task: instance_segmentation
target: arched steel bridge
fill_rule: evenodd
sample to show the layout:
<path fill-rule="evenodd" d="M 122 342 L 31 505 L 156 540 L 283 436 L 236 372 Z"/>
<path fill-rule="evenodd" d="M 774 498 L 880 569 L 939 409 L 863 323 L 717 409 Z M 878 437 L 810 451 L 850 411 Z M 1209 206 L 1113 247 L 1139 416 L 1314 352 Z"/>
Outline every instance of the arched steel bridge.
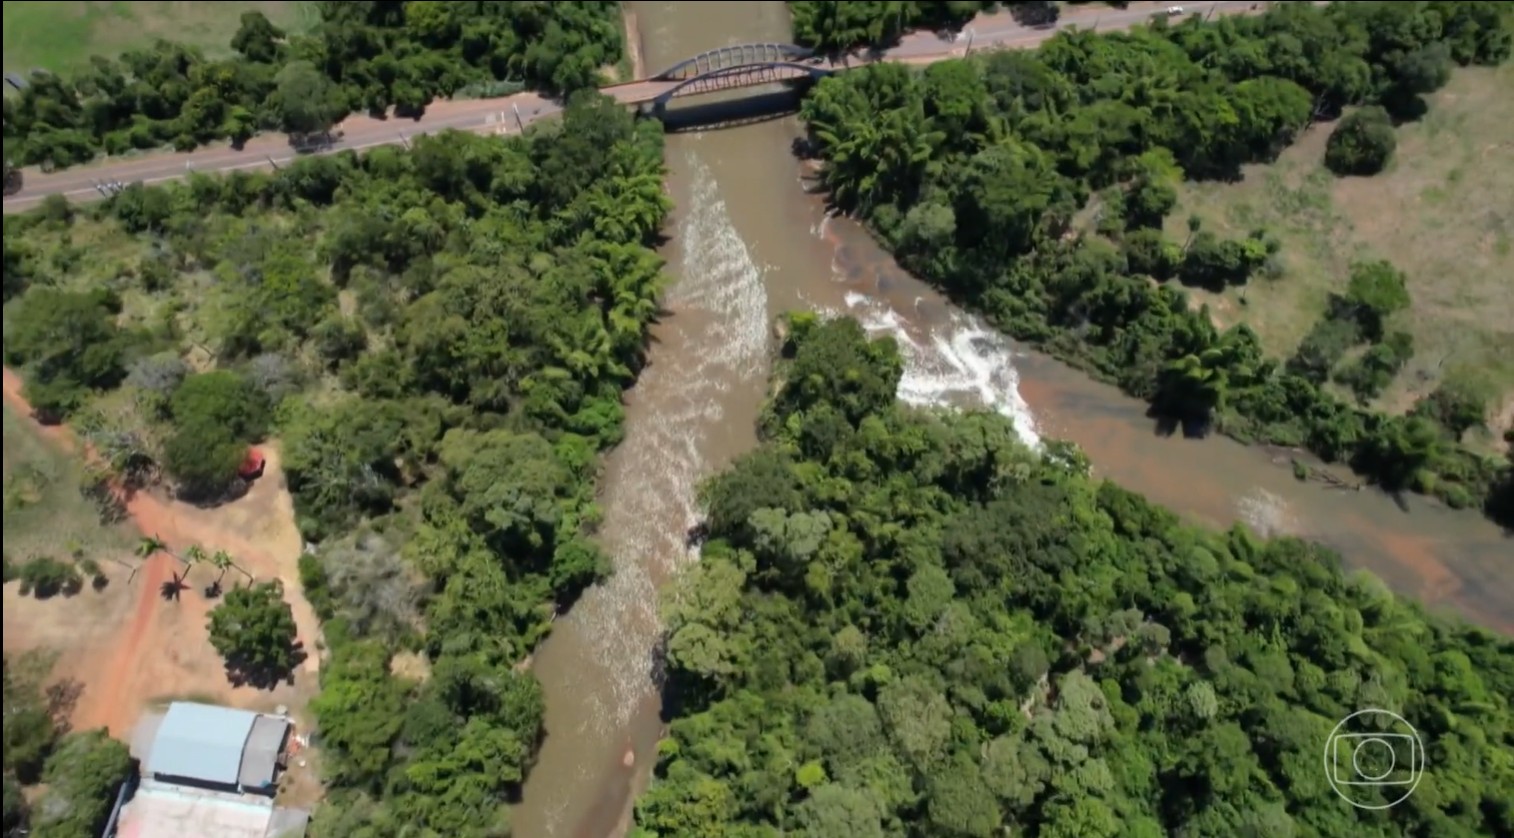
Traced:
<path fill-rule="evenodd" d="M 674 98 L 808 78 L 815 80 L 838 70 L 827 61 L 817 59 L 813 50 L 789 44 L 775 43 L 755 43 L 722 47 L 698 54 L 646 79 L 604 89 L 606 93 L 627 104 L 652 104 L 659 112 Z"/>

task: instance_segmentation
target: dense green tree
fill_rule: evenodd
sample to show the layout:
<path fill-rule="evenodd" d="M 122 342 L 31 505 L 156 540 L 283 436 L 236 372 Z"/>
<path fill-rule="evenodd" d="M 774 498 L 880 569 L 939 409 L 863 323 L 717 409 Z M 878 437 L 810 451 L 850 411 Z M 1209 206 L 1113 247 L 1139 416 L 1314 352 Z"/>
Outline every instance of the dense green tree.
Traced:
<path fill-rule="evenodd" d="M 14 666 L 11 657 L 4 658 L 3 678 L 4 736 L 4 771 L 7 780 L 15 779 L 27 784 L 36 783 L 40 778 L 45 760 L 57 742 L 59 734 L 42 692 L 41 686 L 29 671 Z"/>
<path fill-rule="evenodd" d="M 1408 293 L 1405 274 L 1383 259 L 1369 262 L 1359 262 L 1352 265 L 1346 294 L 1335 304 L 1340 316 L 1349 316 L 1356 320 L 1368 340 L 1376 342 L 1384 336 L 1384 325 L 1389 317 L 1409 307 L 1411 301 Z"/>
<path fill-rule="evenodd" d="M 48 788 L 33 810 L 30 834 L 44 838 L 93 838 L 101 833 L 112 808 L 117 790 L 132 769 L 131 759 L 126 746 L 101 729 L 87 732 L 73 733 L 63 738 L 48 758 L 43 780 Z"/>
<path fill-rule="evenodd" d="M 981 11 L 998 4 L 973 0 L 927 0 L 903 2 L 877 2 L 873 0 L 791 0 L 787 4 L 792 16 L 795 39 L 798 43 L 832 53 L 843 53 L 859 47 L 881 47 L 893 43 L 901 35 L 915 28 L 932 28 L 943 29 L 959 27 Z M 1046 7 L 1055 8 L 1056 3 L 1015 3 L 1014 6 L 1036 6 L 1043 17 L 1047 15 Z"/>
<path fill-rule="evenodd" d="M 1396 149 L 1396 134 L 1390 117 L 1382 107 L 1367 107 L 1352 112 L 1342 119 L 1331 133 L 1326 145 L 1325 164 L 1333 173 L 1341 176 L 1352 175 L 1364 176 L 1376 174 L 1386 168 Z"/>
<path fill-rule="evenodd" d="M 121 302 L 108 292 L 79 293 L 51 288 L 36 288 L 18 300 L 7 316 L 5 351 L 7 364 L 20 366 L 27 378 L 27 398 L 44 417 L 58 419 L 78 409 L 91 389 L 113 387 L 123 379 L 132 337 L 119 329 L 113 317 Z"/>
<path fill-rule="evenodd" d="M 254 10 L 242 13 L 239 26 L 230 43 L 231 48 L 239 53 L 251 62 L 263 64 L 275 64 L 285 34 L 282 30 L 272 24 L 262 12 Z"/>
<path fill-rule="evenodd" d="M 388 655 L 382 646 L 369 642 L 356 642 L 322 674 L 322 691 L 312 702 L 312 709 L 322 720 L 322 742 L 334 761 L 326 776 L 337 785 L 360 788 L 377 788 L 392 757 L 390 750 L 403 725 L 405 696 L 398 682 L 388 676 Z"/>
<path fill-rule="evenodd" d="M 216 497 L 234 480 L 247 452 L 248 443 L 261 439 L 268 427 L 269 409 L 267 396 L 242 374 L 228 370 L 217 370 L 186 377 L 169 399 L 169 413 L 175 428 L 164 448 L 164 466 L 178 482 L 181 495 L 195 499 Z"/>
<path fill-rule="evenodd" d="M 346 109 L 339 87 L 324 76 L 312 63 L 297 61 L 284 66 L 275 77 L 275 89 L 270 99 L 279 129 L 296 138 L 325 134 L 340 120 Z"/>
<path fill-rule="evenodd" d="M 246 587 L 236 587 L 211 612 L 208 626 L 211 643 L 222 656 L 234 681 L 266 685 L 291 674 L 301 654 L 296 641 L 296 628 L 290 607 L 284 600 L 281 586 L 275 583 L 261 583 Z"/>

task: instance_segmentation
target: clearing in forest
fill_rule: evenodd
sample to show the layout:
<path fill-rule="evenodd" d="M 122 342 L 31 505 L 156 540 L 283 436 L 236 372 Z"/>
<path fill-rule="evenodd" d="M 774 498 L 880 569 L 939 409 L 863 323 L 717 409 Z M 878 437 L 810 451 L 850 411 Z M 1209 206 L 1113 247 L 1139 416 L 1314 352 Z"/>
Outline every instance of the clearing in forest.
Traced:
<path fill-rule="evenodd" d="M 4 644 L 7 655 L 37 650 L 57 656 L 50 681 L 71 681 L 83 687 L 70 719 L 75 730 L 104 726 L 119 738 L 127 738 L 144 708 L 184 696 L 267 712 L 283 704 L 306 726 L 303 709 L 317 689 L 319 626 L 312 608 L 303 598 L 296 570 L 301 543 L 275 446 L 264 446 L 266 471 L 243 498 L 209 510 L 165 499 L 150 491 L 135 493 L 126 504 L 127 522 L 109 527 L 100 525 L 94 507 L 78 493 L 83 469 L 72 434 L 61 428 L 44 429 L 28 418 L 31 410 L 19 396 L 19 380 L 6 369 L 5 398 L 6 553 L 18 563 L 45 549 L 60 560 L 78 555 L 95 557 L 107 582 L 98 588 L 87 581 L 79 593 L 42 599 L 21 595 L 18 582 L 7 583 L 4 592 Z M 157 535 L 178 554 L 193 544 L 230 551 L 240 566 L 258 580 L 281 579 L 308 657 L 289 683 L 268 691 L 233 687 L 207 635 L 207 615 L 215 603 L 203 591 L 218 573 L 210 567 L 194 568 L 176 602 L 163 596 L 163 583 L 182 566 L 171 556 L 160 553 L 145 563 L 133 554 L 141 533 Z M 13 514 L 12 497 L 38 500 Z M 241 582 L 235 573 L 224 581 L 227 586 Z"/>
<path fill-rule="evenodd" d="M 1241 236 L 1263 227 L 1281 240 L 1284 274 L 1276 280 L 1260 278 L 1220 294 L 1192 290 L 1194 301 L 1208 303 L 1222 326 L 1243 320 L 1253 327 L 1274 355 L 1289 356 L 1326 308 L 1329 293 L 1344 291 L 1351 261 L 1386 258 L 1406 273 L 1413 305 L 1388 325 L 1413 334 L 1416 354 L 1374 406 L 1401 414 L 1448 376 L 1470 376 L 1492 392 L 1488 420 L 1500 431 L 1514 400 L 1514 296 L 1509 285 L 1514 270 L 1514 100 L 1514 63 L 1495 68 L 1457 68 L 1446 87 L 1430 97 L 1426 117 L 1397 128 L 1398 148 L 1389 169 L 1373 177 L 1336 178 L 1322 166 L 1326 141 L 1335 123 L 1316 125 L 1272 165 L 1248 167 L 1242 183 L 1186 183 L 1168 225 L 1169 234 L 1181 242 L 1190 215 L 1199 216 L 1205 228 L 1224 236 Z"/>
<path fill-rule="evenodd" d="M 117 56 L 128 50 L 147 47 L 159 38 L 202 48 L 210 57 L 230 53 L 229 44 L 245 11 L 259 10 L 275 25 L 293 32 L 302 32 L 314 24 L 317 14 L 311 2 L 71 2 L 6 0 L 3 4 L 4 71 L 25 73 L 36 67 L 60 73 L 86 66 L 91 55 Z"/>

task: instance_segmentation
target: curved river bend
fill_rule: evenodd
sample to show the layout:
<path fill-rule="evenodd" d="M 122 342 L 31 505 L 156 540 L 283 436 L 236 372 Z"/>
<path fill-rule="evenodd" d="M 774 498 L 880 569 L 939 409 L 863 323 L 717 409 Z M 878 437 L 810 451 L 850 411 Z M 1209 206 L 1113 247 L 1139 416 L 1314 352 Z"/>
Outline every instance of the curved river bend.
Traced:
<path fill-rule="evenodd" d="M 1377 491 L 1345 492 L 1295 481 L 1284 457 L 1224 440 L 1163 439 L 1155 435 L 1143 405 L 1048 358 L 1020 350 L 898 268 L 854 223 L 826 217 L 822 200 L 808 194 L 802 168 L 789 151 L 802 129 L 792 116 L 735 128 L 668 136 L 669 185 L 676 207 L 665 256 L 673 282 L 664 299 L 668 315 L 654 329 L 649 364 L 627 399 L 626 441 L 608 457 L 603 480 L 601 542 L 615 559 L 613 578 L 587 593 L 540 647 L 532 665 L 545 690 L 547 739 L 514 814 L 514 834 L 526 838 L 594 838 L 624 832 L 632 796 L 644 783 L 662 730 L 657 664 L 657 589 L 681 564 L 698 559 L 685 545 L 685 534 L 697 518 L 694 493 L 698 482 L 756 444 L 753 428 L 765 389 L 771 320 L 783 310 L 809 308 L 857 317 L 873 333 L 894 335 L 909 361 L 899 396 L 917 404 L 991 407 L 1012 417 L 1026 441 L 1037 445 L 1041 435 L 1071 440 L 1087 451 L 1097 472 L 1201 522 L 1222 526 L 1243 519 L 1262 530 L 1319 538 L 1340 550 L 1350 564 L 1374 571 L 1397 590 L 1514 635 L 1514 580 L 1497 570 L 1511 543 L 1486 520 L 1409 500 L 1406 512 Z M 706 49 L 744 42 L 789 40 L 789 20 L 783 2 L 633 2 L 647 68 L 664 67 Z"/>

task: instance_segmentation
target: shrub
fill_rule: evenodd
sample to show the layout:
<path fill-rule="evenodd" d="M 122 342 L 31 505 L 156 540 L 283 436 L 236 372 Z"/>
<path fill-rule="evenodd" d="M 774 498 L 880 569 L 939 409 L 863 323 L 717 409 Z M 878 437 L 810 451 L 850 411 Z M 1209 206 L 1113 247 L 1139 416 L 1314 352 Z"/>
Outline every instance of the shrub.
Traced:
<path fill-rule="evenodd" d="M 1396 150 L 1396 135 L 1390 118 L 1383 108 L 1374 106 L 1360 109 L 1343 118 L 1329 137 L 1325 155 L 1325 165 L 1335 174 L 1341 176 L 1369 176 L 1384 170 Z"/>

